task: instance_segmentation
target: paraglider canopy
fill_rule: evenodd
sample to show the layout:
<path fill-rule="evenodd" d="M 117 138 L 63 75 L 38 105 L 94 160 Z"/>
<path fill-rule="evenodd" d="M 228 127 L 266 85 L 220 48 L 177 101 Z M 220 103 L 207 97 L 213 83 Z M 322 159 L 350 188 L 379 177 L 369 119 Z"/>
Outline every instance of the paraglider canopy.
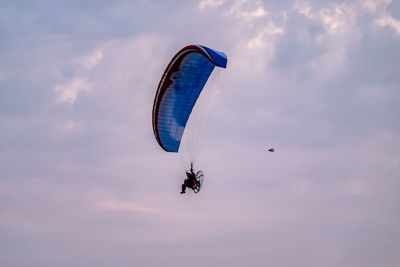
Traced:
<path fill-rule="evenodd" d="M 152 117 L 153 131 L 158 144 L 167 152 L 178 152 L 183 133 L 188 120 L 194 106 L 202 90 L 215 67 L 226 68 L 227 62 L 227 58 L 225 54 L 201 45 L 189 45 L 180 50 L 172 59 L 168 65 L 162 77 L 158 86 L 154 101 Z"/>

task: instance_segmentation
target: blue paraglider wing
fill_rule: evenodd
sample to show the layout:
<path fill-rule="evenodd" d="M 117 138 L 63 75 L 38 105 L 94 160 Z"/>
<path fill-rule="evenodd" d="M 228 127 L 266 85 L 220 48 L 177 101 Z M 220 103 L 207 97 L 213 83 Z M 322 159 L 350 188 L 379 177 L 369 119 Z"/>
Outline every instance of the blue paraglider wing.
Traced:
<path fill-rule="evenodd" d="M 152 119 L 154 134 L 159 145 L 167 152 L 178 152 L 182 136 L 186 125 L 193 108 L 201 92 L 212 72 L 215 66 L 226 68 L 227 58 L 225 54 L 200 45 L 190 45 L 179 51 L 172 59 L 165 71 L 159 84 L 154 101 Z"/>

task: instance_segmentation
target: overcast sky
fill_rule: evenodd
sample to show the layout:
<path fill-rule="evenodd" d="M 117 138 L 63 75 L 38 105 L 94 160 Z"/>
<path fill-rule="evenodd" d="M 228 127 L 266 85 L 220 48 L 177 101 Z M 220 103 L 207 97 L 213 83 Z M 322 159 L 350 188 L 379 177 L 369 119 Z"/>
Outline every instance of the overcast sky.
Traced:
<path fill-rule="evenodd" d="M 182 1 L 59 1 L 44 0 L 40 1 L 0 1 L 0 266 L 289 266 L 400 266 L 400 0 L 308 1 L 214 0 Z M 205 184 L 200 194 L 178 194 L 185 175 L 178 155 L 164 152 L 158 145 L 152 132 L 151 115 L 153 101 L 158 83 L 167 64 L 177 51 L 188 44 L 201 44 L 226 53 L 228 57 L 228 69 L 221 71 L 220 99 L 211 116 L 196 167 L 205 171 Z M 275 154 L 265 151 L 275 146 Z"/>

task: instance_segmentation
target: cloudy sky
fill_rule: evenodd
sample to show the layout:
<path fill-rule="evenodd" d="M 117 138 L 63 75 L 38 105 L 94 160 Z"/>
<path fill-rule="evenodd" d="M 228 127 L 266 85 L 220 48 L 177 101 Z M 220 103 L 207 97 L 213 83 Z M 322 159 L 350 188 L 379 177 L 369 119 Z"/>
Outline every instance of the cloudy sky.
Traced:
<path fill-rule="evenodd" d="M 0 266 L 197 266 L 400 266 L 400 0 L 266 1 L 257 0 L 147 1 L 58 1 L 43 0 L 39 1 L 0 1 Z M 177 155 L 166 153 L 158 146 L 152 131 L 151 114 L 154 95 L 163 71 L 171 58 L 178 50 L 189 44 L 202 44 L 228 54 L 228 68 L 221 72 L 220 98 L 211 116 L 196 166 L 205 172 L 205 186 L 199 194 L 179 194 L 184 170 Z M 270 147 L 275 147 L 276 153 L 265 152 Z"/>

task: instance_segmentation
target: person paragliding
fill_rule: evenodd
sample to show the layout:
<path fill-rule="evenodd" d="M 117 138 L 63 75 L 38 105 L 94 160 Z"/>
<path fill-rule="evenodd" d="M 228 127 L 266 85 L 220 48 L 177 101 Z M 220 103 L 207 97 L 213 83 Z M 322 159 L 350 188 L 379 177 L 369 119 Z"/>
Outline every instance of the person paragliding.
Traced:
<path fill-rule="evenodd" d="M 196 174 L 194 172 L 193 167 L 193 163 L 191 163 L 191 165 L 190 172 L 186 172 L 186 176 L 187 176 L 182 185 L 182 189 L 181 194 L 183 194 L 186 192 L 186 188 L 191 188 L 189 189 L 196 190 L 194 189 L 198 188 L 198 182 L 196 178 Z"/>
<path fill-rule="evenodd" d="M 202 91 L 215 67 L 226 68 L 227 64 L 227 56 L 222 52 L 200 45 L 190 45 L 181 49 L 171 60 L 163 74 L 157 89 L 153 104 L 152 121 L 154 135 L 161 148 L 167 152 L 177 153 L 180 149 L 181 141 L 187 125 L 189 118 L 196 103 Z M 195 155 L 190 155 L 191 168 L 190 172 L 186 172 L 187 179 L 183 183 L 181 193 L 185 193 L 186 188 L 191 188 L 196 193 L 200 191 L 203 181 L 203 173 L 199 170 L 196 174 L 193 169 L 193 163 L 195 159 Z M 189 145 L 186 151 L 194 151 L 194 146 Z M 190 120 L 196 125 L 196 120 Z"/>

